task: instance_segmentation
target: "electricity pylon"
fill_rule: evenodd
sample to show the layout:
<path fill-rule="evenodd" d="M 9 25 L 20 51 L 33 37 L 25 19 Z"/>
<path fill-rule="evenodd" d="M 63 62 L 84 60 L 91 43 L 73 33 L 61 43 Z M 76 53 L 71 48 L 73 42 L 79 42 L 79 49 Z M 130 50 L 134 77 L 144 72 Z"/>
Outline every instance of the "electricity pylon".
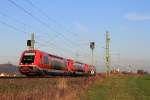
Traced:
<path fill-rule="evenodd" d="M 105 63 L 106 71 L 106 75 L 108 75 L 109 77 L 110 71 L 110 55 L 109 51 L 110 45 L 110 38 L 109 33 L 110 32 L 106 31 L 106 38 L 105 42 L 106 42 L 105 55 Z"/>

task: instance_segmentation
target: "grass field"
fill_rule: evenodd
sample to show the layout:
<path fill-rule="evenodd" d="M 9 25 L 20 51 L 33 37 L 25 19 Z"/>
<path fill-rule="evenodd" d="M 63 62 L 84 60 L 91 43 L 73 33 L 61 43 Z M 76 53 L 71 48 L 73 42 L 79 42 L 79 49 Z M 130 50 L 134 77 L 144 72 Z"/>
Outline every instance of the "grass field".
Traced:
<path fill-rule="evenodd" d="M 104 79 L 101 83 L 96 83 L 90 87 L 86 93 L 82 96 L 79 98 L 82 100 L 150 100 L 150 76 L 115 76 L 108 78 Z"/>
<path fill-rule="evenodd" d="M 131 76 L 112 76 L 108 78 L 101 77 L 91 78 L 87 80 L 86 78 L 35 78 L 15 79 L 0 79 L 0 100 L 150 100 L 150 76 L 133 76 L 129 75 Z"/>
<path fill-rule="evenodd" d="M 84 79 L 86 78 L 26 78 L 20 79 L 21 78 L 17 79 L 0 79 L 0 100 L 77 100 L 85 90 L 90 84 L 90 82 L 89 81 L 87 85 L 87 80 Z"/>

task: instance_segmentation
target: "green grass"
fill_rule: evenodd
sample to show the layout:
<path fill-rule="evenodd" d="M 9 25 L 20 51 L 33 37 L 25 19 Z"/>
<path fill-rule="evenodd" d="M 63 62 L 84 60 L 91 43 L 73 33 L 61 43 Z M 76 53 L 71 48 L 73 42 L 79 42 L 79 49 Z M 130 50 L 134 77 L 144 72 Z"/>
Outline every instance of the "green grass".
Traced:
<path fill-rule="evenodd" d="M 102 82 L 98 84 L 94 84 L 81 98 L 81 100 L 150 100 L 150 76 L 122 76 L 120 77 L 114 76 L 103 80 Z"/>
<path fill-rule="evenodd" d="M 92 86 L 86 93 L 86 94 L 79 99 L 83 100 L 105 100 L 106 99 L 106 95 L 107 95 L 109 90 L 108 86 L 108 82 L 106 82 L 110 80 L 107 79 L 103 81 L 102 82 L 101 84 L 97 84 L 93 85 Z"/>
<path fill-rule="evenodd" d="M 144 90 L 144 94 L 147 96 L 150 96 L 150 76 L 142 76 L 144 77 L 139 77 L 136 81 L 139 87 L 143 92 Z"/>

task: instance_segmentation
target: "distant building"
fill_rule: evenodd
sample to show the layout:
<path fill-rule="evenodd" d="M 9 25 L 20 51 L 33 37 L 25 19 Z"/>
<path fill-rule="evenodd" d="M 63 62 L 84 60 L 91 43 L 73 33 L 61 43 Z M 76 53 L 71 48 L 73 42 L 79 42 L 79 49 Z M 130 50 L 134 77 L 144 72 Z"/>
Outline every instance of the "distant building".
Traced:
<path fill-rule="evenodd" d="M 146 71 L 142 70 L 137 70 L 137 74 L 138 74 L 145 75 L 143 74 L 147 75 L 150 74 Z"/>

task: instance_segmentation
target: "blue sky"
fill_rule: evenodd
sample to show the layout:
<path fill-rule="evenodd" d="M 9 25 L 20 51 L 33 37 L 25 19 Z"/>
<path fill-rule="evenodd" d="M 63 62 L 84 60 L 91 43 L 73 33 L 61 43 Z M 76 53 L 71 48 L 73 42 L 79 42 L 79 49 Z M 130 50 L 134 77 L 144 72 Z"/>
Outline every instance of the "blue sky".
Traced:
<path fill-rule="evenodd" d="M 36 39 L 36 48 L 48 52 L 69 58 L 80 60 L 87 63 L 91 63 L 91 52 L 89 49 L 89 42 L 93 41 L 97 44 L 94 52 L 95 56 L 95 62 L 99 71 L 104 70 L 104 63 L 103 59 L 104 55 L 104 51 L 103 47 L 105 46 L 105 32 L 107 29 L 110 33 L 111 41 L 111 64 L 112 68 L 118 64 L 119 61 L 120 65 L 120 68 L 127 71 L 130 67 L 123 67 L 131 65 L 133 69 L 141 68 L 148 69 L 150 65 L 149 61 L 150 57 L 150 50 L 149 46 L 150 40 L 149 41 L 150 33 L 149 35 L 150 29 L 150 5 L 149 7 L 150 1 L 148 0 L 1 0 L 0 7 L 0 39 L 1 47 L 0 58 L 0 63 L 4 63 L 9 61 L 17 65 L 21 52 L 26 49 L 26 40 L 30 38 L 30 34 L 35 31 Z M 16 7 L 11 1 L 15 2 L 20 8 Z M 117 53 L 121 54 L 120 55 L 120 62 L 118 59 Z"/>

